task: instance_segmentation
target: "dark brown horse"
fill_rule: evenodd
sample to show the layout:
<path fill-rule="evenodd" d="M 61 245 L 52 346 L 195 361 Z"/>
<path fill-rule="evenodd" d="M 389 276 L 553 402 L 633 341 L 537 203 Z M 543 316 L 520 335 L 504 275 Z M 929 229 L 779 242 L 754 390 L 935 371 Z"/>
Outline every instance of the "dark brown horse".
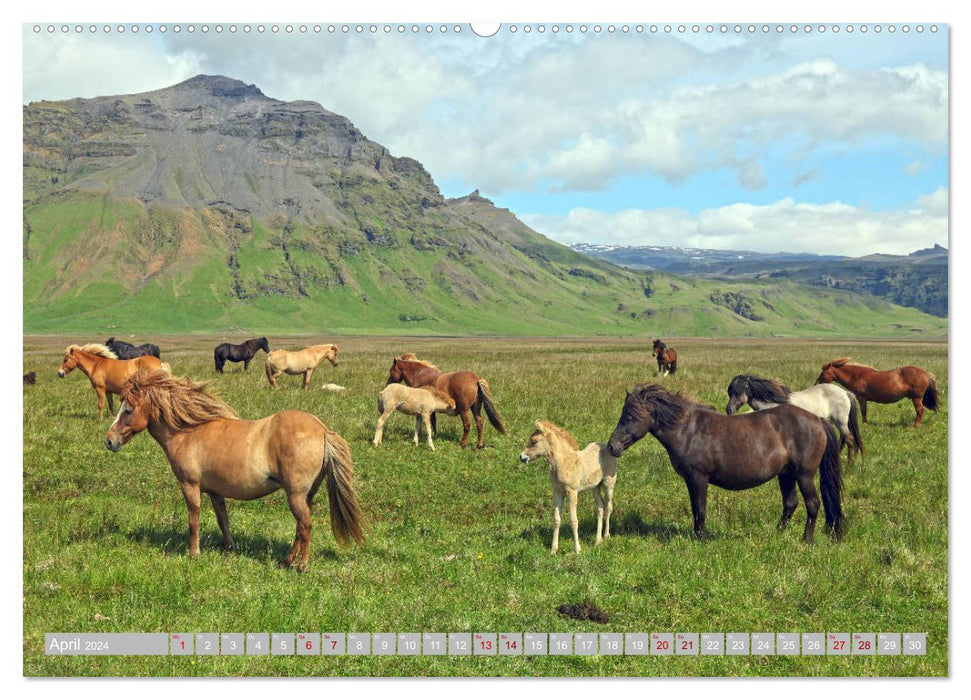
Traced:
<path fill-rule="evenodd" d="M 672 348 L 668 348 L 660 339 L 653 341 L 652 357 L 656 358 L 658 367 L 658 374 L 675 374 L 677 367 L 677 352 Z"/>
<path fill-rule="evenodd" d="M 908 398 L 912 400 L 916 413 L 915 427 L 920 427 L 925 407 L 931 410 L 936 410 L 938 406 L 936 380 L 932 374 L 916 366 L 907 366 L 885 371 L 876 370 L 872 367 L 850 362 L 849 358 L 840 358 L 824 364 L 815 384 L 827 383 L 835 381 L 843 386 L 858 398 L 863 422 L 867 422 L 867 401 L 889 404 Z"/>
<path fill-rule="evenodd" d="M 616 457 L 649 432 L 665 447 L 675 471 L 684 479 L 690 496 L 696 537 L 704 538 L 708 484 L 731 490 L 750 489 L 778 477 L 783 503 L 779 529 L 785 529 L 798 504 L 796 489 L 797 485 L 806 505 L 807 517 L 803 538 L 804 542 L 812 542 L 820 500 L 814 484 L 815 472 L 820 471 L 820 487 L 827 525 L 835 537 L 841 538 L 843 531 L 841 500 L 842 485 L 838 436 L 830 424 L 800 408 L 787 404 L 762 411 L 726 416 L 655 385 L 640 384 L 628 394 L 618 423 L 608 443 L 608 450 Z"/>
<path fill-rule="evenodd" d="M 245 341 L 241 344 L 222 343 L 214 349 L 214 355 L 215 371 L 222 374 L 224 366 L 227 361 L 244 363 L 244 370 L 248 370 L 248 365 L 257 352 L 261 349 L 268 355 L 270 352 L 266 336 Z"/>
<path fill-rule="evenodd" d="M 393 361 L 386 384 L 402 382 L 412 387 L 432 386 L 455 400 L 455 411 L 460 415 L 463 425 L 463 434 L 459 445 L 465 447 L 471 426 L 468 414 L 470 409 L 475 418 L 477 430 L 477 448 L 483 448 L 483 420 L 480 413 L 483 407 L 492 426 L 504 435 L 508 433 L 498 413 L 486 381 L 470 371 L 458 371 L 443 373 L 429 363 L 414 359 L 409 361 L 397 356 Z"/>
<path fill-rule="evenodd" d="M 116 453 L 136 434 L 146 429 L 161 446 L 181 487 L 189 514 L 189 556 L 199 555 L 199 517 L 201 494 L 209 494 L 227 550 L 233 547 L 225 498 L 253 501 L 283 488 L 297 524 L 295 541 L 281 565 L 306 570 L 311 538 L 313 497 L 324 482 L 329 496 L 331 528 L 338 542 L 363 541 L 362 519 L 353 487 L 353 466 L 348 443 L 311 414 L 293 410 L 285 411 L 257 420 L 241 420 L 231 408 L 207 390 L 207 383 L 197 383 L 188 378 L 177 378 L 165 371 L 139 371 L 128 379 L 121 393 L 122 407 L 106 435 L 105 446 Z"/>

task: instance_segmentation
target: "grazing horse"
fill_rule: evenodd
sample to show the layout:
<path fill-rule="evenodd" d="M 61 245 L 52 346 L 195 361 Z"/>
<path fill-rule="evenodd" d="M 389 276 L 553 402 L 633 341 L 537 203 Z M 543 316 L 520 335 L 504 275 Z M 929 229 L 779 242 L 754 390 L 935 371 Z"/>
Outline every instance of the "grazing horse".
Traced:
<path fill-rule="evenodd" d="M 531 435 L 520 457 L 520 461 L 525 463 L 538 458 L 545 458 L 550 466 L 550 479 L 554 501 L 553 530 L 551 553 L 557 553 L 563 501 L 567 498 L 575 551 L 578 555 L 581 551 L 578 533 L 577 504 L 578 493 L 592 489 L 596 505 L 597 515 L 595 545 L 610 537 L 609 527 L 617 467 L 617 460 L 602 443 L 590 443 L 582 451 L 571 433 L 548 421 L 537 419 L 535 432 Z"/>
<path fill-rule="evenodd" d="M 619 421 L 607 445 L 612 455 L 618 457 L 631 445 L 649 432 L 664 446 L 674 469 L 685 481 L 690 496 L 696 537 L 706 538 L 705 520 L 708 484 L 731 490 L 750 489 L 778 477 L 783 503 L 779 529 L 785 529 L 798 504 L 796 489 L 797 484 L 805 502 L 807 515 L 803 541 L 811 544 L 820 502 L 814 483 L 815 471 L 820 471 L 820 487 L 827 525 L 837 539 L 842 537 L 843 523 L 841 500 L 842 484 L 838 438 L 831 424 L 802 409 L 787 403 L 768 410 L 726 416 L 670 392 L 658 385 L 640 384 L 628 393 Z"/>
<path fill-rule="evenodd" d="M 105 341 L 105 345 L 116 355 L 118 359 L 133 359 L 140 356 L 149 355 L 160 358 L 160 350 L 158 346 L 151 343 L 145 343 L 137 347 L 124 341 L 118 340 L 112 337 Z"/>
<path fill-rule="evenodd" d="M 455 410 L 463 421 L 463 434 L 459 444 L 462 448 L 466 445 L 471 425 L 468 415 L 470 409 L 476 419 L 477 435 L 477 449 L 483 449 L 483 420 L 480 413 L 483 406 L 491 425 L 502 434 L 507 434 L 507 430 L 498 413 L 486 381 L 470 371 L 458 371 L 443 373 L 429 363 L 414 359 L 409 361 L 396 356 L 393 361 L 386 384 L 402 382 L 412 387 L 432 386 L 452 398 L 455 403 Z"/>
<path fill-rule="evenodd" d="M 850 362 L 849 358 L 840 358 L 824 364 L 821 372 L 816 380 L 816 384 L 837 382 L 855 395 L 859 401 L 863 422 L 867 423 L 867 401 L 879 403 L 895 403 L 905 398 L 912 400 L 916 413 L 915 427 L 920 427 L 925 407 L 935 411 L 939 405 L 935 377 L 921 368 L 914 366 L 907 366 L 884 371 L 879 371 L 872 367 Z"/>
<path fill-rule="evenodd" d="M 244 370 L 248 370 L 248 365 L 257 352 L 261 349 L 268 355 L 269 351 L 267 337 L 247 340 L 240 344 L 221 343 L 214 350 L 215 371 L 222 374 L 225 361 L 244 362 Z"/>
<path fill-rule="evenodd" d="M 851 461 L 857 452 L 863 453 L 863 445 L 859 427 L 859 403 L 855 396 L 832 384 L 819 384 L 800 391 L 793 392 L 786 386 L 776 381 L 749 375 L 737 375 L 730 383 L 727 390 L 729 398 L 725 413 L 732 415 L 746 403 L 754 410 L 763 410 L 787 403 L 791 403 L 835 424 L 847 446 L 848 457 Z"/>
<path fill-rule="evenodd" d="M 329 497 L 331 528 L 336 539 L 343 544 L 349 539 L 363 541 L 362 519 L 353 487 L 351 454 L 347 442 L 311 414 L 289 410 L 258 420 L 243 420 L 226 404 L 206 390 L 209 383 L 198 383 L 163 372 L 138 372 L 128 380 L 121 395 L 121 409 L 106 435 L 105 446 L 117 453 L 134 435 L 146 429 L 162 447 L 180 484 L 188 508 L 190 557 L 199 554 L 199 513 L 202 494 L 209 494 L 226 549 L 233 548 L 225 499 L 254 500 L 283 488 L 297 523 L 295 542 L 281 565 L 306 571 L 312 530 L 311 503 L 321 483 L 325 481 Z"/>
<path fill-rule="evenodd" d="M 419 426 L 424 422 L 427 438 L 428 447 L 434 451 L 432 436 L 431 416 L 438 412 L 448 413 L 454 416 L 456 406 L 455 401 L 448 395 L 431 386 L 414 388 L 401 384 L 389 384 L 379 393 L 378 409 L 381 414 L 378 421 L 373 443 L 376 447 L 382 443 L 383 426 L 391 414 L 396 410 L 415 417 L 415 429 L 413 441 L 416 446 L 419 441 Z"/>
<path fill-rule="evenodd" d="M 658 375 L 675 374 L 677 367 L 677 352 L 672 348 L 668 348 L 660 339 L 653 341 L 652 357 L 656 358 L 658 369 Z"/>
<path fill-rule="evenodd" d="M 267 354 L 265 362 L 265 370 L 268 381 L 273 388 L 277 388 L 276 379 L 283 373 L 291 375 L 304 374 L 303 389 L 308 389 L 310 378 L 319 363 L 326 358 L 333 366 L 337 366 L 338 346 L 330 344 L 310 346 L 298 351 L 276 350 Z"/>
<path fill-rule="evenodd" d="M 100 344 L 92 343 L 83 346 L 71 345 L 66 348 L 64 359 L 58 371 L 58 376 L 64 378 L 76 368 L 80 369 L 89 379 L 98 397 L 99 416 L 103 418 L 105 397 L 107 393 L 109 411 L 114 412 L 112 394 L 120 394 L 126 380 L 139 369 L 163 369 L 169 366 L 155 357 L 147 355 L 127 360 L 119 360 L 112 351 Z"/>

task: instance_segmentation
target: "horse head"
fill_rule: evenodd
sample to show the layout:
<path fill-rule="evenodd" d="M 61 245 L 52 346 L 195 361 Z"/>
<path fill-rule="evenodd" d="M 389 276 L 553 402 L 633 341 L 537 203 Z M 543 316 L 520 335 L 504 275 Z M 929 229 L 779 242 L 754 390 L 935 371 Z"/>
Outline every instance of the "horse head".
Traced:
<path fill-rule="evenodd" d="M 749 398 L 749 386 L 748 377 L 744 375 L 737 375 L 731 382 L 727 390 L 729 400 L 725 410 L 728 415 L 732 415 L 748 402 Z"/>
<path fill-rule="evenodd" d="M 267 338 L 263 337 L 259 339 L 257 345 L 257 349 L 262 349 L 268 355 L 270 351 Z"/>
<path fill-rule="evenodd" d="M 607 444 L 609 453 L 615 457 L 620 457 L 627 448 L 645 436 L 654 425 L 654 416 L 651 407 L 651 395 L 662 389 L 657 385 L 646 386 L 642 384 L 634 387 L 632 391 L 627 393 L 621 415 L 615 428 Z"/>
<path fill-rule="evenodd" d="M 553 449 L 554 436 L 553 425 L 547 421 L 537 420 L 535 423 L 536 429 L 529 438 L 526 446 L 520 455 L 520 461 L 525 464 L 534 459 L 548 457 Z"/>
<path fill-rule="evenodd" d="M 148 427 L 149 419 L 143 388 L 140 384 L 140 380 L 148 376 L 148 371 L 140 370 L 128 379 L 123 387 L 120 397 L 121 403 L 120 409 L 114 421 L 106 434 L 105 443 L 106 448 L 117 453 L 132 437 Z"/>
<path fill-rule="evenodd" d="M 405 377 L 403 372 L 401 359 L 396 357 L 393 361 L 386 384 L 387 385 L 395 383 L 399 383 L 403 381 Z"/>
<path fill-rule="evenodd" d="M 58 375 L 60 378 L 64 378 L 72 371 L 78 367 L 78 361 L 74 354 L 75 349 L 77 349 L 77 346 L 69 346 L 66 351 L 61 365 L 58 370 Z"/>
<path fill-rule="evenodd" d="M 823 365 L 821 371 L 814 384 L 829 383 L 833 382 L 839 379 L 838 369 L 844 367 L 850 360 L 850 358 L 839 358 Z"/>

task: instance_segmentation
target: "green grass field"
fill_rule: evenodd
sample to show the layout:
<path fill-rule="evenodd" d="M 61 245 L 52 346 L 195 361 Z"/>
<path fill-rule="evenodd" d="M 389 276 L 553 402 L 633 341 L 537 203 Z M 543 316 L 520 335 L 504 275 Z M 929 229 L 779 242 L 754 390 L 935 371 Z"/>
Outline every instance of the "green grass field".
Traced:
<path fill-rule="evenodd" d="M 723 409 L 729 380 L 741 371 L 776 378 L 797 389 L 811 385 L 823 362 L 842 355 L 882 368 L 915 363 L 936 374 L 942 406 L 915 431 L 910 402 L 870 406 L 870 423 L 862 428 L 867 456 L 844 470 L 845 542 L 833 543 L 818 526 L 816 545 L 802 545 L 803 503 L 786 533 L 775 531 L 781 505 L 775 482 L 746 492 L 709 491 L 707 542 L 693 540 L 687 491 L 658 442 L 648 436 L 621 457 L 610 540 L 593 547 L 594 509 L 591 494 L 580 495 L 581 555 L 573 555 L 566 517 L 558 556 L 550 555 L 551 495 L 545 462 L 520 465 L 518 458 L 536 419 L 547 418 L 570 430 L 581 444 L 606 440 L 617 422 L 626 390 L 639 381 L 655 381 L 655 367 L 644 340 L 269 338 L 273 348 L 334 341 L 340 346 L 340 365 L 320 367 L 308 392 L 299 391 L 299 378 L 284 377 L 281 390 L 271 392 L 262 373 L 262 352 L 246 374 L 235 364 L 213 386 L 243 417 L 254 418 L 292 407 L 314 413 L 351 443 L 358 497 L 370 526 L 366 544 L 339 548 L 330 532 L 325 493 L 317 495 L 309 572 L 302 574 L 276 567 L 293 540 L 294 522 L 282 493 L 228 507 L 237 552 L 223 553 L 215 517 L 203 501 L 201 557 L 188 559 L 186 507 L 162 450 L 146 432 L 113 455 L 102 444 L 112 417 L 97 418 L 95 395 L 84 375 L 55 376 L 65 345 L 92 338 L 31 336 L 24 339 L 24 372 L 37 371 L 38 383 L 24 388 L 23 527 L 24 675 L 35 676 L 943 676 L 948 674 L 948 371 L 946 343 L 672 340 L 680 355 L 678 374 L 658 381 Z M 52 657 L 44 654 L 44 632 L 136 632 L 152 632 L 832 632 L 927 632 L 928 654 L 908 657 L 417 657 Z M 378 415 L 376 401 L 394 355 L 413 350 L 446 370 L 471 369 L 487 379 L 510 434 L 504 437 L 487 425 L 485 450 L 459 449 L 460 420 L 441 416 L 435 452 L 411 444 L 412 419 L 397 414 L 387 422 L 381 448 L 370 445 Z M 213 379 L 212 350 L 221 337 L 153 337 L 176 373 Z M 557 606 L 586 599 L 610 614 L 609 624 L 570 620 L 557 614 Z M 319 390 L 325 381 L 348 387 L 341 395 Z"/>

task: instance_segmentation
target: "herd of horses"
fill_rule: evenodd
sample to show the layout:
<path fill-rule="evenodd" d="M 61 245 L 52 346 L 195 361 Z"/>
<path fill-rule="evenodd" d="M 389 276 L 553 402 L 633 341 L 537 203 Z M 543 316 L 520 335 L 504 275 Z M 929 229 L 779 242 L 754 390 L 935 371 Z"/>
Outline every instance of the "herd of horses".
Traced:
<path fill-rule="evenodd" d="M 932 374 L 913 366 L 883 371 L 842 358 L 824 364 L 814 386 L 795 392 L 775 380 L 739 374 L 729 382 L 726 414 L 656 384 L 639 383 L 627 394 L 616 427 L 606 443 L 590 443 L 582 450 L 569 431 L 540 419 L 519 458 L 523 463 L 542 458 L 548 462 L 554 503 L 552 552 L 557 552 L 563 503 L 568 503 L 575 551 L 580 552 L 576 502 L 579 493 L 592 490 L 597 508 L 596 544 L 609 536 L 618 459 L 633 444 L 650 433 L 665 448 L 674 469 L 687 485 L 696 537 L 706 539 L 706 505 L 709 484 L 730 490 L 750 489 L 777 478 L 783 500 L 779 529 L 785 529 L 802 494 L 807 514 L 802 540 L 812 543 L 819 506 L 823 507 L 828 532 L 838 540 L 844 535 L 840 450 L 845 443 L 850 461 L 864 449 L 858 419 L 867 420 L 866 402 L 889 403 L 910 398 L 916 410 L 915 428 L 921 425 L 924 409 L 937 410 L 937 384 Z M 339 542 L 363 541 L 365 528 L 353 485 L 353 466 L 348 443 L 312 414 L 290 409 L 258 420 L 243 420 L 209 389 L 211 383 L 176 377 L 153 344 L 136 347 L 111 339 L 104 344 L 70 345 L 57 374 L 63 378 L 75 368 L 87 375 L 98 396 L 99 415 L 103 417 L 104 397 L 114 413 L 112 395 L 119 395 L 121 406 L 105 437 L 105 446 L 116 453 L 136 434 L 145 430 L 161 445 L 180 484 L 189 514 L 189 555 L 199 554 L 199 510 L 203 493 L 209 496 L 227 549 L 232 547 L 225 499 L 253 500 L 283 488 L 298 526 L 293 546 L 281 565 L 306 570 L 309 555 L 312 501 L 322 482 L 327 484 L 333 534 Z M 396 410 L 415 417 L 415 444 L 423 423 L 430 449 L 438 412 L 460 417 L 464 426 L 459 445 L 465 448 L 471 428 L 470 412 L 475 419 L 478 449 L 483 448 L 483 409 L 490 424 L 502 434 L 508 434 L 486 380 L 471 371 L 444 371 L 410 353 L 394 358 L 378 402 L 380 417 L 372 444 L 381 445 L 384 422 Z M 273 389 L 280 374 L 302 375 L 305 390 L 316 366 L 325 359 L 337 366 L 337 345 L 314 345 L 298 351 L 270 350 L 266 337 L 236 345 L 224 343 L 214 349 L 215 369 L 221 374 L 226 362 L 244 362 L 244 371 L 259 350 L 266 352 L 266 376 Z M 655 340 L 653 350 L 660 376 L 676 373 L 678 353 Z M 737 413 L 747 403 L 754 411 Z"/>

